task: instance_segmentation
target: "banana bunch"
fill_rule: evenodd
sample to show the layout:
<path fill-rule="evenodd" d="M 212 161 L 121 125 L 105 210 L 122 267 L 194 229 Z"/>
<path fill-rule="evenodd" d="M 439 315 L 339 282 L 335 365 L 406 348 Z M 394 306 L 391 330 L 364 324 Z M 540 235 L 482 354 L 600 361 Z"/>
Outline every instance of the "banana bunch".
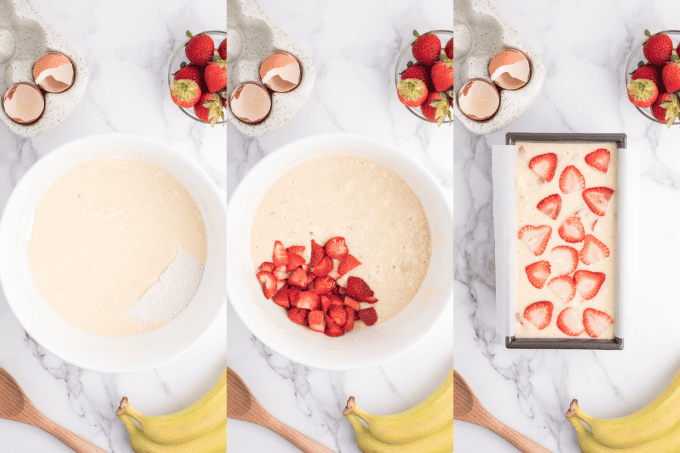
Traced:
<path fill-rule="evenodd" d="M 136 453 L 225 453 L 227 449 L 227 379 L 226 367 L 218 382 L 204 395 L 190 406 L 178 412 L 172 414 L 159 416 L 147 416 L 135 410 L 129 403 L 127 397 L 123 398 L 116 414 L 124 424 L 129 432 L 131 446 Z M 138 422 L 141 428 L 136 424 L 134 420 Z"/>
<path fill-rule="evenodd" d="M 447 378 L 437 390 L 416 406 L 400 414 L 375 416 L 370 414 L 359 407 L 355 401 L 351 396 L 343 413 L 348 419 L 357 433 L 358 446 L 362 451 L 374 453 L 451 453 L 453 449 L 453 368 Z M 369 427 L 364 426 L 363 420 Z"/>
<path fill-rule="evenodd" d="M 668 388 L 654 400 L 646 406 L 638 411 L 625 417 L 610 419 L 597 419 L 584 412 L 578 405 L 578 400 L 573 400 L 566 416 L 575 428 L 579 437 L 579 444 L 583 453 L 680 453 L 680 372 L 678 372 Z M 590 431 L 584 426 L 584 422 L 589 425 Z"/>

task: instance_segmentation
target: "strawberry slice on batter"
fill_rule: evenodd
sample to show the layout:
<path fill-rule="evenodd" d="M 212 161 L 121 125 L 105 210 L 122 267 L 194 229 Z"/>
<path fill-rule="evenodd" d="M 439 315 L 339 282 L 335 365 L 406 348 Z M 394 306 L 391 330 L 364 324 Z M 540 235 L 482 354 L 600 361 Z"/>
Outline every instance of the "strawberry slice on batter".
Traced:
<path fill-rule="evenodd" d="M 277 267 L 288 264 L 288 255 L 284 246 L 280 241 L 275 241 L 274 249 L 273 254 L 273 262 L 276 268 Z"/>
<path fill-rule="evenodd" d="M 573 299 L 576 294 L 576 287 L 574 281 L 572 277 L 568 275 L 564 275 L 555 278 L 549 281 L 547 285 L 550 290 L 558 297 L 559 301 L 563 304 L 567 304 Z"/>
<path fill-rule="evenodd" d="M 289 285 L 293 285 L 304 289 L 307 285 L 307 273 L 301 268 L 297 268 L 290 276 L 287 281 Z"/>
<path fill-rule="evenodd" d="M 585 237 L 585 230 L 583 225 L 579 217 L 573 216 L 566 219 L 564 223 L 558 228 L 558 235 L 565 241 L 569 243 L 577 243 L 583 241 Z"/>
<path fill-rule="evenodd" d="M 305 259 L 301 256 L 295 253 L 291 252 L 287 254 L 288 258 L 288 261 L 286 267 L 287 271 L 292 271 L 298 267 L 300 267 L 304 264 L 306 263 Z"/>
<path fill-rule="evenodd" d="M 321 310 L 321 303 L 319 295 L 318 295 L 311 291 L 303 291 L 298 293 L 295 299 L 292 303 L 293 306 L 297 308 L 302 308 L 310 310 Z"/>
<path fill-rule="evenodd" d="M 559 187 L 562 193 L 566 194 L 583 191 L 586 187 L 585 183 L 585 179 L 581 172 L 573 165 L 568 165 L 563 171 L 559 179 Z"/>
<path fill-rule="evenodd" d="M 279 280 L 287 280 L 288 276 L 287 267 L 286 265 L 281 265 L 283 266 L 276 267 L 272 273 Z"/>
<path fill-rule="evenodd" d="M 372 307 L 367 308 L 359 310 L 358 313 L 359 319 L 363 321 L 366 325 L 371 326 L 377 322 L 378 316 L 376 310 Z"/>
<path fill-rule="evenodd" d="M 328 256 L 327 256 L 322 259 L 318 265 L 313 268 L 313 274 L 317 276 L 324 276 L 333 270 L 333 263 L 332 259 Z"/>
<path fill-rule="evenodd" d="M 310 311 L 308 309 L 300 308 L 290 308 L 288 311 L 288 316 L 290 320 L 296 323 L 304 326 L 308 324 L 308 315 Z"/>
<path fill-rule="evenodd" d="M 316 267 L 326 255 L 323 247 L 316 243 L 312 238 L 311 243 L 311 252 L 310 263 L 309 263 L 311 267 Z"/>
<path fill-rule="evenodd" d="M 288 286 L 284 284 L 274 295 L 273 300 L 276 304 L 284 308 L 290 308 L 290 305 L 288 293 Z"/>
<path fill-rule="evenodd" d="M 614 190 L 604 187 L 596 187 L 584 190 L 582 194 L 584 200 L 589 209 L 598 216 L 603 216 L 605 215 L 610 201 L 614 193 Z"/>
<path fill-rule="evenodd" d="M 610 152 L 604 148 L 600 148 L 586 155 L 584 159 L 587 164 L 592 167 L 606 174 L 608 170 L 608 166 L 610 161 Z"/>
<path fill-rule="evenodd" d="M 337 325 L 334 321 L 327 316 L 325 316 L 326 324 L 326 328 L 324 332 L 327 336 L 336 337 L 344 335 L 346 331 L 342 327 Z"/>
<path fill-rule="evenodd" d="M 273 273 L 274 272 L 276 265 L 275 267 L 274 263 L 268 262 L 264 262 L 259 266 L 258 270 L 260 271 L 271 272 Z"/>
<path fill-rule="evenodd" d="M 582 295 L 585 300 L 589 300 L 595 297 L 599 291 L 606 278 L 605 273 L 586 271 L 588 270 L 577 270 L 575 273 L 573 278 L 578 292 Z"/>
<path fill-rule="evenodd" d="M 561 208 L 562 200 L 559 194 L 553 194 L 541 200 L 537 205 L 537 209 L 552 219 L 556 220 L 560 212 Z"/>
<path fill-rule="evenodd" d="M 262 285 L 263 291 L 265 298 L 269 300 L 277 291 L 277 280 L 275 276 L 270 272 L 265 271 L 261 271 L 256 274 L 258 280 Z"/>
<path fill-rule="evenodd" d="M 347 290 L 347 295 L 356 300 L 362 302 L 366 302 L 375 299 L 373 297 L 374 293 L 366 283 L 365 281 L 358 277 L 350 276 L 347 281 L 346 292 Z"/>
<path fill-rule="evenodd" d="M 525 270 L 528 279 L 531 285 L 539 289 L 543 288 L 550 275 L 551 271 L 551 267 L 549 261 L 539 261 L 526 266 Z"/>
<path fill-rule="evenodd" d="M 329 313 L 332 318 L 334 322 L 340 326 L 343 326 L 346 322 L 347 318 L 347 314 L 343 306 L 332 305 L 329 309 Z"/>
<path fill-rule="evenodd" d="M 583 333 L 585 329 L 577 312 L 573 307 L 567 307 L 557 316 L 556 324 L 560 331 L 569 336 L 578 336 Z"/>
<path fill-rule="evenodd" d="M 610 252 L 607 246 L 592 235 L 588 234 L 585 237 L 583 248 L 581 250 L 579 255 L 581 260 L 584 264 L 589 265 L 609 257 L 610 256 Z"/>
<path fill-rule="evenodd" d="M 346 296 L 344 300 L 344 305 L 351 308 L 356 311 L 360 310 L 359 302 L 355 300 L 348 296 Z"/>
<path fill-rule="evenodd" d="M 338 272 L 341 276 L 344 275 L 362 264 L 362 263 L 357 260 L 354 256 L 348 254 L 345 259 L 342 260 L 338 266 Z"/>
<path fill-rule="evenodd" d="M 321 277 L 316 277 L 314 281 L 315 285 L 314 293 L 321 295 L 322 294 L 326 294 L 330 292 L 335 288 L 336 284 L 335 280 L 330 277 L 331 276 L 326 275 Z"/>
<path fill-rule="evenodd" d="M 529 164 L 529 167 L 540 176 L 547 182 L 551 182 L 554 177 L 557 165 L 557 155 L 554 153 L 546 153 L 548 154 L 539 155 L 532 158 Z"/>
<path fill-rule="evenodd" d="M 308 322 L 310 329 L 311 329 L 317 332 L 323 333 L 325 332 L 326 322 L 325 317 L 323 312 L 318 310 L 313 310 L 308 315 Z"/>
<path fill-rule="evenodd" d="M 575 271 L 578 265 L 579 259 L 579 254 L 577 250 L 569 246 L 558 246 L 553 248 L 551 252 L 553 265 L 552 266 L 555 275 L 559 276 L 568 275 Z"/>
<path fill-rule="evenodd" d="M 288 254 L 294 253 L 301 256 L 304 252 L 305 248 L 305 246 L 292 246 L 285 249 Z"/>
<path fill-rule="evenodd" d="M 613 320 L 607 313 L 591 308 L 584 309 L 583 318 L 583 324 L 586 332 L 590 337 L 595 338 L 599 337 L 603 333 L 613 324 Z"/>
<path fill-rule="evenodd" d="M 540 256 L 544 252 L 550 238 L 552 230 L 550 226 L 545 225 L 537 226 L 528 225 L 521 228 L 518 234 L 518 238 L 524 242 L 532 253 L 536 256 Z"/>
<path fill-rule="evenodd" d="M 347 256 L 349 251 L 347 246 L 343 237 L 334 237 L 327 242 L 324 247 L 326 255 L 334 259 L 342 260 Z"/>
<path fill-rule="evenodd" d="M 530 305 L 525 309 L 524 318 L 536 327 L 537 329 L 542 330 L 550 324 L 552 318 L 553 304 L 548 301 L 539 301 L 541 302 L 536 302 Z"/>
<path fill-rule="evenodd" d="M 344 307 L 346 314 L 346 321 L 344 325 L 342 327 L 345 332 L 347 332 L 353 330 L 355 321 L 356 319 L 356 311 L 352 308 L 348 306 Z"/>

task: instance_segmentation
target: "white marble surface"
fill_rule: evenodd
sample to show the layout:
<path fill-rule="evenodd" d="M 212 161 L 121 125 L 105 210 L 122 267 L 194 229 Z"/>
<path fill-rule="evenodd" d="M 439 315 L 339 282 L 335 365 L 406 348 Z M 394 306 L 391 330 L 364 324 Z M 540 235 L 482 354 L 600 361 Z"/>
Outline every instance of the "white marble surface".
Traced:
<path fill-rule="evenodd" d="M 212 177 L 226 195 L 226 129 L 217 126 L 213 130 L 186 117 L 171 102 L 167 85 L 167 67 L 174 51 L 186 38 L 184 32 L 226 28 L 226 8 L 224 0 L 211 0 L 194 3 L 183 0 L 125 0 L 114 2 L 102 0 L 75 0 L 67 4 L 46 0 L 30 0 L 31 4 L 74 46 L 87 62 L 91 80 L 83 100 L 63 123 L 44 135 L 28 140 L 18 138 L 0 124 L 0 210 L 4 205 L 15 184 L 36 161 L 63 143 L 91 134 L 118 132 L 144 135 L 166 142 L 197 161 Z M 120 375 L 96 373 L 75 367 L 47 352 L 26 335 L 0 293 L 0 365 L 12 374 L 38 408 L 51 419 L 112 453 L 132 452 L 126 431 L 115 415 L 121 396 L 128 396 L 135 407 L 150 414 L 170 413 L 188 406 L 212 386 L 222 372 L 226 357 L 226 308 L 219 316 L 203 340 L 187 353 L 166 365 L 144 372 Z M 47 434 L 33 427 L 0 419 L 1 450 L 14 453 L 67 452 L 71 450 Z"/>
<path fill-rule="evenodd" d="M 676 29 L 680 6 L 669 0 L 645 4 L 629 1 L 574 2 L 567 0 L 536 2 L 528 0 L 495 0 L 491 2 L 540 54 L 548 69 L 544 88 L 535 102 L 515 123 L 492 135 L 475 136 L 455 121 L 455 296 L 455 365 L 488 410 L 501 421 L 544 445 L 553 452 L 579 453 L 575 432 L 564 416 L 572 398 L 578 398 L 583 409 L 600 418 L 619 417 L 637 410 L 653 399 L 669 384 L 680 364 L 680 346 L 677 326 L 680 261 L 675 258 L 680 250 L 677 233 L 680 173 L 680 130 L 653 123 L 641 116 L 627 99 L 623 80 L 625 65 L 633 48 L 645 38 L 643 32 Z M 490 150 L 493 144 L 503 144 L 506 132 L 626 132 L 629 147 L 641 150 L 640 276 L 640 305 L 635 335 L 626 339 L 625 350 L 608 352 L 507 350 L 495 332 L 495 278 Z M 517 450 L 491 432 L 467 423 L 456 423 L 455 452 L 512 452 Z"/>
<path fill-rule="evenodd" d="M 317 79 L 312 95 L 297 115 L 279 130 L 257 139 L 246 138 L 228 124 L 228 194 L 232 193 L 241 178 L 265 155 L 294 140 L 316 134 L 335 132 L 349 132 L 369 135 L 395 144 L 429 167 L 453 200 L 453 135 L 451 127 L 440 127 L 420 121 L 399 104 L 394 88 L 394 66 L 401 50 L 412 38 L 412 30 L 451 29 L 453 10 L 451 0 L 437 0 L 429 2 L 358 0 L 338 2 L 319 2 L 308 0 L 292 3 L 273 0 L 259 0 L 259 4 L 308 54 L 315 64 Z M 381 366 L 348 372 L 331 372 L 299 365 L 269 350 L 248 331 L 228 304 L 229 366 L 241 376 L 267 410 L 282 421 L 338 452 L 359 453 L 353 429 L 341 413 L 349 396 L 353 394 L 364 408 L 375 413 L 395 413 L 415 405 L 440 385 L 452 365 L 453 343 L 452 319 L 453 307 L 452 302 L 431 334 L 411 351 Z M 233 452 L 253 451 L 291 453 L 300 451 L 285 440 L 263 428 L 242 422 L 229 420 L 228 445 Z"/>

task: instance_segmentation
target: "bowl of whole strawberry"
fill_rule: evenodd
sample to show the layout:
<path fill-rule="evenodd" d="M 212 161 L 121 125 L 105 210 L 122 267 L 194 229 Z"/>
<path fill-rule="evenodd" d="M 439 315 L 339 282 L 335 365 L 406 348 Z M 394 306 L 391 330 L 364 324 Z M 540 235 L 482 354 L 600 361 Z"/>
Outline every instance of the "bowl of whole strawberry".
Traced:
<path fill-rule="evenodd" d="M 395 83 L 399 99 L 413 115 L 425 121 L 437 123 L 439 127 L 443 123 L 452 123 L 453 77 L 453 31 L 441 30 L 436 30 L 421 34 L 414 30 L 415 39 L 410 42 L 402 51 L 398 59 L 395 70 Z"/>
<path fill-rule="evenodd" d="M 226 65 L 226 31 L 207 31 L 194 35 L 187 30 L 188 39 L 175 51 L 170 63 L 168 73 L 168 82 L 172 100 L 184 114 L 197 121 L 213 125 L 225 123 L 224 110 L 226 99 L 227 70 Z"/>
<path fill-rule="evenodd" d="M 680 50 L 680 31 L 673 30 L 663 31 L 653 34 L 645 30 L 647 39 L 638 44 L 631 54 L 626 67 L 625 80 L 628 98 L 641 114 L 652 121 L 665 124 L 669 127 L 675 124 L 679 124 L 680 102 L 678 97 L 680 93 L 680 58 L 678 54 Z"/>

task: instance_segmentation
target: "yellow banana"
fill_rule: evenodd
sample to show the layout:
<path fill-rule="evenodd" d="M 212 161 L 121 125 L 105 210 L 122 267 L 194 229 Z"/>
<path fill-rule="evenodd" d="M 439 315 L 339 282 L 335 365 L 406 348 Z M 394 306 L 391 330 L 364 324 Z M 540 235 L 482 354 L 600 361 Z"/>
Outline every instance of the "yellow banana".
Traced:
<path fill-rule="evenodd" d="M 124 397 L 116 415 L 127 414 L 139 422 L 146 437 L 155 443 L 171 445 L 201 437 L 223 423 L 226 419 L 227 406 L 226 385 L 226 367 L 219 380 L 209 391 L 193 404 L 186 408 L 173 414 L 157 416 L 147 416 L 135 410 Z"/>
<path fill-rule="evenodd" d="M 156 443 L 146 437 L 143 430 L 139 428 L 128 414 L 121 414 L 119 417 L 125 425 L 130 434 L 130 443 L 135 453 L 224 453 L 227 451 L 226 418 L 215 428 L 201 437 L 181 443 L 177 443 L 170 445 Z"/>
<path fill-rule="evenodd" d="M 357 415 L 367 423 L 373 437 L 385 443 L 396 444 L 409 443 L 428 436 L 438 431 L 447 425 L 453 418 L 453 369 L 440 387 L 418 405 L 404 412 L 398 414 L 374 416 L 360 408 L 354 401 L 354 397 L 350 397 L 343 414 L 347 415 L 353 413 Z"/>
<path fill-rule="evenodd" d="M 382 442 L 374 437 L 369 430 L 363 424 L 356 414 L 351 413 L 346 416 L 354 428 L 357 434 L 357 442 L 360 449 L 365 452 L 376 453 L 451 453 L 453 450 L 453 419 L 450 420 L 448 424 L 438 431 L 429 436 L 410 443 L 394 444 L 390 444 Z"/>
<path fill-rule="evenodd" d="M 672 427 L 680 422 L 680 372 L 678 372 L 668 388 L 653 401 L 639 411 L 624 417 L 611 419 L 598 419 L 591 416 L 582 410 L 577 403 L 572 402 L 572 407 L 578 417 L 590 426 L 593 436 L 600 444 L 616 448 L 631 447 L 643 444 L 662 435 Z"/>

